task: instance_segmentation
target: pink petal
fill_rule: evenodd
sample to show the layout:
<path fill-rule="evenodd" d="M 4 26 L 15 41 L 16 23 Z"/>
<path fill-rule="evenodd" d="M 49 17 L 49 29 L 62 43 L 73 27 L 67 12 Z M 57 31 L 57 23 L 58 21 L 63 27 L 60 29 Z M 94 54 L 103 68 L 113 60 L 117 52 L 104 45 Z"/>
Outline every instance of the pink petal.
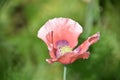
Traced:
<path fill-rule="evenodd" d="M 90 53 L 88 52 L 82 53 L 84 54 L 80 54 L 72 52 L 71 53 L 67 53 L 62 56 L 61 56 L 58 58 L 50 59 L 46 59 L 46 61 L 50 64 L 54 63 L 55 62 L 59 62 L 63 64 L 70 64 L 74 62 L 75 61 L 80 58 L 84 59 L 88 59 Z"/>
<path fill-rule="evenodd" d="M 58 57 L 58 62 L 62 63 L 63 64 L 70 64 L 74 62 L 77 58 L 77 55 L 79 54 L 75 53 L 71 52 L 73 53 L 67 53 L 62 56 L 59 58 Z"/>
<path fill-rule="evenodd" d="M 85 41 L 76 49 L 75 48 L 74 52 L 79 52 L 77 53 L 82 54 L 88 50 L 89 46 L 95 43 L 99 40 L 100 34 L 99 32 L 95 34 L 90 37 Z"/>
<path fill-rule="evenodd" d="M 76 46 L 77 42 L 78 35 L 79 36 L 82 32 L 82 27 L 76 22 L 68 18 L 55 18 L 51 20 L 50 20 L 41 28 L 40 29 L 38 32 L 38 37 L 42 39 L 47 45 L 48 43 L 48 39 L 46 37 L 52 30 L 53 32 L 53 45 L 56 49 L 56 42 L 60 40 L 64 40 L 68 41 L 70 45 L 72 48 Z"/>
<path fill-rule="evenodd" d="M 79 56 L 77 53 L 70 52 L 72 53 L 67 53 L 62 56 L 61 56 L 58 58 L 50 59 L 46 59 L 47 62 L 51 64 L 51 63 L 58 62 L 62 63 L 63 64 L 69 64 L 73 62 L 80 57 Z"/>
<path fill-rule="evenodd" d="M 70 64 L 74 62 L 75 61 L 80 58 L 84 59 L 88 59 L 90 53 L 89 52 L 85 52 L 82 54 L 80 54 L 72 52 L 71 53 L 67 53 L 59 58 L 58 59 L 57 61 L 63 64 Z"/>
<path fill-rule="evenodd" d="M 84 52 L 84 53 L 79 55 L 78 58 L 87 59 L 89 58 L 90 52 Z"/>
<path fill-rule="evenodd" d="M 53 57 L 53 59 L 57 57 L 55 53 L 56 53 L 56 49 L 52 48 L 53 49 L 49 50 L 49 54 L 52 59 Z"/>
<path fill-rule="evenodd" d="M 50 64 L 51 64 L 57 61 L 59 59 L 56 58 L 54 59 L 46 59 L 46 61 Z"/>

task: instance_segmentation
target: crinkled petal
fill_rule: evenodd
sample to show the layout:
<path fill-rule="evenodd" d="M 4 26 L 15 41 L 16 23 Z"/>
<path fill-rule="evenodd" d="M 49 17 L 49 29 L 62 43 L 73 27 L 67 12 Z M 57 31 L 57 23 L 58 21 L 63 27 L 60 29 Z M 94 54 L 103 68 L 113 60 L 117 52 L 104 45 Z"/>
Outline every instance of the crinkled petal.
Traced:
<path fill-rule="evenodd" d="M 54 59 L 47 59 L 47 61 L 48 63 L 59 62 L 63 64 L 71 64 L 72 63 L 79 58 L 79 54 L 78 53 L 70 52 L 68 53 L 67 53 L 63 55 L 58 58 Z"/>
<path fill-rule="evenodd" d="M 51 64 L 57 61 L 59 59 L 56 58 L 52 59 L 54 58 L 50 59 L 46 59 L 46 61 L 50 64 Z"/>
<path fill-rule="evenodd" d="M 52 48 L 53 49 L 49 50 L 49 54 L 52 59 L 53 57 L 53 59 L 57 57 L 55 53 L 56 53 L 56 49 Z"/>
<path fill-rule="evenodd" d="M 79 55 L 76 53 L 70 52 L 72 53 L 67 53 L 63 55 L 58 58 L 54 59 L 47 59 L 46 61 L 51 64 L 51 63 L 55 62 L 59 62 L 63 64 L 69 64 L 73 62 L 77 59 Z"/>
<path fill-rule="evenodd" d="M 70 47 L 74 48 L 76 46 L 78 37 L 82 32 L 82 27 L 76 22 L 68 18 L 55 18 L 51 20 L 49 20 L 43 27 L 42 26 L 38 32 L 38 37 L 42 39 L 46 44 L 49 44 L 49 42 L 46 37 L 46 35 L 48 35 L 52 30 L 53 34 L 53 44 L 56 49 L 56 42 L 60 40 L 65 40 L 69 42 Z"/>
<path fill-rule="evenodd" d="M 73 52 L 69 53 L 67 53 L 60 57 L 59 57 L 57 61 L 63 64 L 70 64 L 74 62 L 77 58 L 78 54 Z"/>
<path fill-rule="evenodd" d="M 90 52 L 84 52 L 84 53 L 79 55 L 78 58 L 87 59 L 89 58 Z"/>
<path fill-rule="evenodd" d="M 77 46 L 79 47 L 75 49 L 74 52 L 81 54 L 82 54 L 88 50 L 89 46 L 95 43 L 99 40 L 100 34 L 99 32 L 95 34 L 90 37 L 79 46 Z"/>
<path fill-rule="evenodd" d="M 59 62 L 63 64 L 71 64 L 72 63 L 78 59 L 82 58 L 83 59 L 88 59 L 90 53 L 89 52 L 85 52 L 82 54 L 80 54 L 72 52 L 71 53 L 67 53 L 62 56 L 61 56 L 58 58 L 50 59 L 46 59 L 46 61 L 50 64 L 55 62 Z"/>
<path fill-rule="evenodd" d="M 67 53 L 59 58 L 58 59 L 57 61 L 63 64 L 70 64 L 77 60 L 78 59 L 82 58 L 83 59 L 88 59 L 90 53 L 89 52 L 85 52 L 82 54 L 71 52 L 72 53 Z"/>

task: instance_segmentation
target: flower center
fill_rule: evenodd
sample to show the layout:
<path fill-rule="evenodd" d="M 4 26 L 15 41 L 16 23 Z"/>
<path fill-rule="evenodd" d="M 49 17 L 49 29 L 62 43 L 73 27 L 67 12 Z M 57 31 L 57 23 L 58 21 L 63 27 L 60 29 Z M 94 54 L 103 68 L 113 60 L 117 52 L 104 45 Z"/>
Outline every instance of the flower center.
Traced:
<path fill-rule="evenodd" d="M 61 48 L 60 49 L 61 54 L 67 53 L 72 51 L 72 47 L 71 49 L 69 46 L 65 46 Z"/>
<path fill-rule="evenodd" d="M 62 55 L 64 55 L 64 54 L 72 51 L 72 49 L 69 45 L 69 42 L 66 40 L 59 40 L 56 44 L 57 47 L 56 56 L 59 57 Z"/>

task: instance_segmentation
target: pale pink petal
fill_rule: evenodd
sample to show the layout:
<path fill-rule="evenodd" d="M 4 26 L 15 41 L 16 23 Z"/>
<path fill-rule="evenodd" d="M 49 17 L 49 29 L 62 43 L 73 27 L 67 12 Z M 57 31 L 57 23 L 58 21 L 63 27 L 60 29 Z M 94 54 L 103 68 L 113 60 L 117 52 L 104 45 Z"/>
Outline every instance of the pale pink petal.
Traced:
<path fill-rule="evenodd" d="M 56 55 L 55 52 L 56 54 L 56 49 L 55 48 L 51 48 L 53 49 L 49 50 L 49 53 L 50 57 L 54 59 L 55 57 L 56 59 Z"/>
<path fill-rule="evenodd" d="M 60 40 L 64 40 L 68 41 L 70 45 L 72 48 L 76 46 L 78 37 L 82 32 L 82 27 L 76 22 L 68 18 L 55 18 L 51 20 L 50 20 L 41 28 L 40 29 L 38 32 L 38 37 L 42 39 L 47 45 L 48 43 L 48 39 L 47 41 L 46 35 L 48 35 L 52 30 L 53 34 L 53 45 L 56 49 L 56 42 Z"/>
<path fill-rule="evenodd" d="M 72 52 L 71 53 L 67 53 L 60 57 L 59 57 L 57 61 L 63 64 L 70 64 L 74 62 L 74 61 L 78 59 L 79 54 Z"/>
<path fill-rule="evenodd" d="M 56 58 L 54 59 L 46 59 L 46 61 L 50 64 L 51 64 L 57 61 L 59 59 Z"/>
<path fill-rule="evenodd" d="M 64 40 L 68 41 L 71 48 L 74 48 L 77 44 L 79 35 L 82 33 L 82 27 L 76 22 L 70 19 L 66 18 L 60 18 L 58 22 L 60 23 L 56 23 L 57 28 L 56 26 L 53 36 L 54 36 L 54 44 L 56 48 L 56 42 L 60 40 Z M 54 20 L 55 22 L 58 20 Z"/>
<path fill-rule="evenodd" d="M 75 61 L 80 58 L 84 59 L 88 59 L 90 53 L 88 52 L 86 52 L 82 54 L 75 53 L 73 52 L 69 52 L 71 53 L 67 53 L 62 56 L 61 56 L 58 58 L 50 59 L 46 59 L 46 61 L 50 64 L 54 63 L 55 62 L 59 62 L 63 64 L 70 64 L 74 62 Z"/>
<path fill-rule="evenodd" d="M 63 64 L 70 64 L 74 62 L 75 61 L 80 58 L 84 59 L 88 59 L 90 53 L 89 52 L 85 52 L 82 54 L 71 52 L 72 53 L 67 53 L 59 58 L 58 59 L 57 61 Z"/>
<path fill-rule="evenodd" d="M 84 52 L 84 53 L 79 55 L 78 58 L 87 59 L 89 58 L 90 52 Z"/>
<path fill-rule="evenodd" d="M 95 43 L 99 40 L 100 36 L 100 33 L 98 31 L 97 33 L 88 38 L 90 45 L 94 44 Z"/>
<path fill-rule="evenodd" d="M 50 64 L 55 62 L 59 62 L 63 64 L 69 64 L 73 62 L 77 59 L 79 55 L 76 53 L 70 52 L 72 53 L 66 53 L 65 55 L 61 56 L 58 58 L 51 59 L 53 58 L 49 59 L 46 59 L 46 61 Z"/>
<path fill-rule="evenodd" d="M 85 41 L 77 48 L 73 51 L 76 52 L 80 54 L 82 54 L 88 50 L 89 46 L 93 44 L 99 40 L 100 34 L 99 32 L 95 34 L 90 37 Z"/>

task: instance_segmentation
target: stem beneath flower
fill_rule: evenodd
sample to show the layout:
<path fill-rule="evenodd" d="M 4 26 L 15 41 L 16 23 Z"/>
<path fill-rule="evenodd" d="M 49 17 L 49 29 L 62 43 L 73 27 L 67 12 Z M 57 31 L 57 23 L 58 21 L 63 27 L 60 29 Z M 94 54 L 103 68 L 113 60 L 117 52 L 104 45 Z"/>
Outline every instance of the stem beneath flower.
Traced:
<path fill-rule="evenodd" d="M 63 78 L 63 80 L 66 80 L 67 70 L 67 66 L 64 66 Z"/>

